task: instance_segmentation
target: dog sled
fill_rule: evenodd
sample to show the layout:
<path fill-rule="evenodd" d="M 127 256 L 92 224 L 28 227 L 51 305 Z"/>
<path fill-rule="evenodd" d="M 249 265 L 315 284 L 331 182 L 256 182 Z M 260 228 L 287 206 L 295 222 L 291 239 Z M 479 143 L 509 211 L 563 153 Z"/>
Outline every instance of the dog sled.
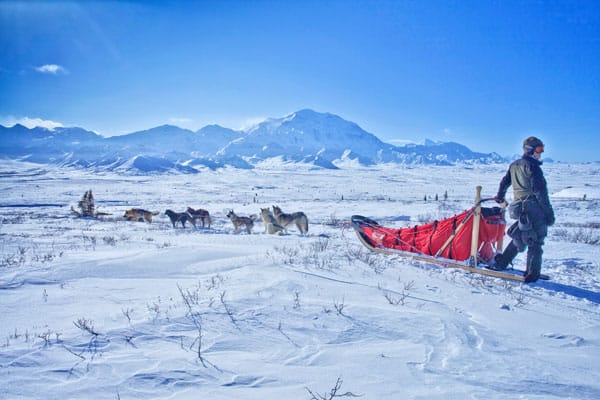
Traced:
<path fill-rule="evenodd" d="M 481 199 L 481 186 L 477 186 L 475 202 L 473 207 L 449 218 L 411 227 L 399 228 L 386 227 L 364 216 L 357 215 L 351 216 L 351 223 L 361 243 L 370 250 L 378 253 L 401 256 L 446 267 L 458 268 L 469 272 L 516 281 L 524 281 L 524 271 L 510 269 L 501 271 L 487 269 L 496 254 L 501 251 L 506 227 L 504 207 L 482 207 L 482 203 L 492 200 L 492 198 Z M 541 279 L 549 279 L 545 275 Z"/>

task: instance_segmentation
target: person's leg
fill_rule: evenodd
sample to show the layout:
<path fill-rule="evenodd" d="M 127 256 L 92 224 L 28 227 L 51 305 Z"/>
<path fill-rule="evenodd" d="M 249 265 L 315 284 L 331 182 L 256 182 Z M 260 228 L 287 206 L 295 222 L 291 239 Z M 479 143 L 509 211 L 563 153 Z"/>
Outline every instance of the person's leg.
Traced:
<path fill-rule="evenodd" d="M 532 224 L 532 229 L 527 237 L 522 238 L 528 247 L 525 278 L 525 282 L 534 282 L 538 280 L 541 272 L 542 264 L 542 259 L 544 240 L 547 235 L 547 229 L 545 217 L 543 212 L 537 203 L 527 205 L 528 216 Z"/>
<path fill-rule="evenodd" d="M 525 275 L 525 282 L 534 282 L 538 280 L 541 272 L 542 262 L 542 256 L 543 252 L 542 247 L 539 243 L 535 243 L 528 247 L 527 256 L 527 267 Z"/>
<path fill-rule="evenodd" d="M 510 263 L 511 265 L 518 252 L 519 254 L 520 248 L 516 247 L 520 244 L 515 244 L 515 240 L 512 240 L 503 252 L 496 255 L 495 258 L 495 264 L 493 265 L 493 269 L 498 270 L 503 270 L 507 268 Z"/>

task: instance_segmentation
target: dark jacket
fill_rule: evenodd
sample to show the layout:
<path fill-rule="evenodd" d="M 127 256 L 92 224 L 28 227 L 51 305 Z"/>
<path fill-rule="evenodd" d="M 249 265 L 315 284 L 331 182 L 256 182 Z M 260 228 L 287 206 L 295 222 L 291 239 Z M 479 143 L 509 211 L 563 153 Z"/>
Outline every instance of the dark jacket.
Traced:
<path fill-rule="evenodd" d="M 554 222 L 554 212 L 549 199 L 546 181 L 541 168 L 542 162 L 541 162 L 529 155 L 525 154 L 522 158 L 514 161 L 510 166 L 506 174 L 501 181 L 498 189 L 497 198 L 501 200 L 505 198 L 506 192 L 509 186 L 513 185 L 514 201 L 537 200 L 537 203 L 545 215 L 547 225 L 552 225 Z"/>

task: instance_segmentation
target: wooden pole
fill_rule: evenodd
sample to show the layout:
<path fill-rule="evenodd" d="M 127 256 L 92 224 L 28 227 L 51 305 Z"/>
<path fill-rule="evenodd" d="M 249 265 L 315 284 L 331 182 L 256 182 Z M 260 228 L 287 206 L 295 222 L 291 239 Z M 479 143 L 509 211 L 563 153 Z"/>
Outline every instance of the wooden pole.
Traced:
<path fill-rule="evenodd" d="M 505 231 L 501 238 L 497 241 L 496 252 L 497 253 L 502 253 L 503 251 L 503 246 L 504 236 L 506 233 L 506 224 L 505 226 Z M 502 217 L 505 221 L 506 219 L 506 208 L 507 204 L 505 200 L 504 202 L 500 204 L 500 208 L 502 209 Z"/>
<path fill-rule="evenodd" d="M 470 214 L 458 225 L 453 234 L 452 233 L 436 253 L 434 257 L 440 257 L 443 252 L 450 244 L 453 240 L 455 236 L 459 233 L 468 221 L 472 216 L 474 214 Z"/>
<path fill-rule="evenodd" d="M 472 230 L 471 255 L 470 261 L 472 266 L 477 266 L 477 257 L 478 247 L 479 231 L 481 216 L 481 208 L 480 204 L 481 200 L 481 193 L 482 187 L 477 185 L 476 189 L 475 206 L 473 226 Z"/>

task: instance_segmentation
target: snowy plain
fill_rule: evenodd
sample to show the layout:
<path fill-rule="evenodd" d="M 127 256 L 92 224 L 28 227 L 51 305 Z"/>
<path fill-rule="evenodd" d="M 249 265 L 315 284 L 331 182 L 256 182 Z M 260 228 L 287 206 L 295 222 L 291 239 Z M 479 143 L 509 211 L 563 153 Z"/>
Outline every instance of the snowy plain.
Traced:
<path fill-rule="evenodd" d="M 552 164 L 543 165 L 557 218 L 546 242 L 543 269 L 553 280 L 526 285 L 400 258 L 373 254 L 361 245 L 347 222 L 352 214 L 362 214 L 389 226 L 406 226 L 450 216 L 472 206 L 476 185 L 482 185 L 484 197 L 493 196 L 507 165 L 442 167 L 393 165 L 364 168 L 352 166 L 338 170 L 313 170 L 296 165 L 266 164 L 252 170 L 223 169 L 192 174 L 125 176 L 2 160 L 0 170 L 0 399 L 329 399 L 355 396 L 365 399 L 600 399 L 600 165 Z M 235 233 L 224 213 L 231 208 L 241 215 L 258 214 L 260 207 L 280 206 L 286 212 L 303 210 L 310 220 L 309 235 L 303 236 L 292 227 L 287 235 L 265 235 L 263 223 L 258 220 L 251 235 Z M 173 228 L 164 210 L 184 211 L 187 206 L 209 209 L 214 221 L 210 229 Z M 100 210 L 112 214 L 97 220 L 74 218 L 69 211 L 90 188 Z M 123 211 L 135 207 L 160 212 L 151 224 L 123 220 Z M 515 267 L 523 269 L 523 254 L 516 259 Z"/>

